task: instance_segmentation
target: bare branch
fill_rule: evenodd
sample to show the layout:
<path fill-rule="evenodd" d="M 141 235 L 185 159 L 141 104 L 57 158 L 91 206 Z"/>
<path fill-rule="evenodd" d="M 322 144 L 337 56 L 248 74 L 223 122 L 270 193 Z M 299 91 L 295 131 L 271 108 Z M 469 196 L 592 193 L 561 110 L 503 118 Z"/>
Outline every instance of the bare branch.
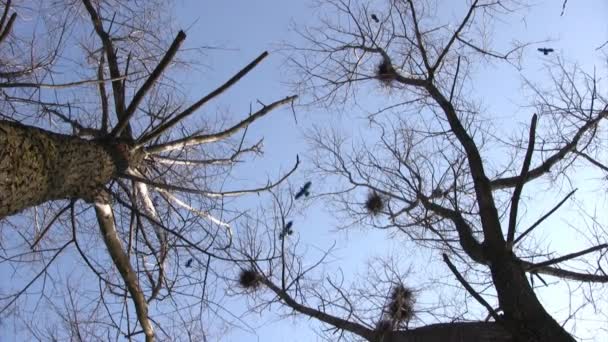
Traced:
<path fill-rule="evenodd" d="M 145 96 L 172 61 L 186 37 L 186 34 L 180 30 L 166 53 L 141 87 L 138 89 L 126 110 L 125 115 L 121 117 L 119 122 L 110 135 L 118 137 L 126 127 L 130 119 Z"/>
<path fill-rule="evenodd" d="M 146 342 L 154 342 L 154 331 L 148 316 L 148 308 L 146 300 L 140 287 L 138 278 L 130 263 L 129 259 L 124 251 L 119 237 L 115 227 L 114 216 L 111 206 L 103 201 L 99 200 L 95 202 L 95 209 L 100 229 L 108 250 L 114 263 L 122 277 L 128 289 L 135 306 L 138 318 L 146 337 Z"/>
<path fill-rule="evenodd" d="M 237 124 L 221 132 L 207 135 L 201 135 L 188 137 L 161 144 L 149 146 L 145 148 L 145 151 L 150 154 L 157 154 L 191 146 L 194 146 L 206 143 L 214 142 L 225 139 L 236 133 L 240 130 L 246 127 L 255 121 L 261 118 L 276 108 L 284 104 L 294 101 L 298 97 L 294 95 L 295 96 L 289 96 L 265 106 Z M 140 141 L 139 144 L 144 143 Z"/>
<path fill-rule="evenodd" d="M 140 146 L 154 139 L 159 136 L 164 132 L 172 127 L 185 118 L 192 114 L 202 106 L 212 99 L 220 95 L 241 79 L 260 63 L 265 58 L 268 56 L 268 52 L 263 52 L 263 53 L 238 72 L 224 84 L 213 91 L 170 120 L 147 134 L 139 138 L 137 142 Z"/>
<path fill-rule="evenodd" d="M 500 322 L 501 318 L 480 294 L 476 292 L 466 280 L 458 271 L 454 265 L 451 262 L 446 254 L 443 254 L 443 259 L 452 272 L 467 291 L 483 306 L 487 309 L 489 314 L 493 317 L 496 322 Z"/>
<path fill-rule="evenodd" d="M 529 137 L 527 150 L 519 177 L 520 179 L 513 192 L 511 200 L 511 206 L 509 216 L 507 243 L 508 248 L 512 248 L 517 222 L 517 214 L 520 197 L 524 184 L 524 180 L 529 170 L 530 165 L 535 143 L 537 116 L 535 113 L 531 120 L 529 132 Z"/>

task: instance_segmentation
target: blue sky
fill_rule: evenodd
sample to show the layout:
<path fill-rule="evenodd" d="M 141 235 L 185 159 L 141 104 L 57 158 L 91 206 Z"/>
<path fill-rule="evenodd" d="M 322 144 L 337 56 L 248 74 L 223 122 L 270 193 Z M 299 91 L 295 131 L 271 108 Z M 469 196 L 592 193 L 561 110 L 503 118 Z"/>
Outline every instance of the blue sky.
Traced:
<path fill-rule="evenodd" d="M 293 93 L 288 84 L 295 77 L 285 66 L 285 58 L 277 51 L 282 41 L 297 45 L 300 39 L 290 28 L 315 23 L 318 13 L 312 6 L 312 1 L 284 1 L 272 0 L 250 1 L 219 1 L 177 0 L 175 7 L 176 27 L 188 30 L 184 49 L 205 46 L 218 47 L 206 51 L 198 71 L 180 80 L 190 99 L 194 99 L 216 87 L 265 50 L 272 53 L 261 65 L 219 99 L 209 104 L 199 115 L 214 115 L 225 112 L 234 122 L 248 114 L 250 104 L 258 100 L 267 103 Z M 540 45 L 553 47 L 557 53 L 544 57 L 536 52 L 536 45 L 526 50 L 521 70 L 493 64 L 477 69 L 473 75 L 472 89 L 490 114 L 496 118 L 495 126 L 506 135 L 518 123 L 527 123 L 531 114 L 522 86 L 522 78 L 541 83 L 547 81 L 546 64 L 559 56 L 570 62 L 577 61 L 584 70 L 591 72 L 596 65 L 599 72 L 605 71 L 606 59 L 594 49 L 608 38 L 608 27 L 605 20 L 608 4 L 601 0 L 588 0 L 583 3 L 570 1 L 564 16 L 560 16 L 562 1 L 537 1 L 533 7 L 496 26 L 494 36 L 495 46 L 500 47 L 515 39 L 522 41 L 552 40 Z M 235 177 L 242 180 L 242 184 L 261 184 L 291 168 L 298 153 L 303 160 L 302 169 L 310 167 L 304 133 L 314 125 L 334 125 L 353 136 L 361 135 L 365 129 L 364 112 L 378 110 L 384 103 L 362 96 L 359 100 L 361 106 L 348 115 L 334 109 L 314 108 L 297 108 L 297 126 L 290 110 L 286 108 L 278 110 L 252 126 L 249 133 L 251 140 L 264 137 L 264 156 L 238 169 Z M 326 267 L 333 273 L 339 267 L 350 277 L 365 268 L 365 262 L 371 257 L 403 253 L 403 240 L 384 232 L 356 229 L 346 232 L 336 232 L 337 221 L 325 209 L 324 202 L 312 203 L 298 223 L 298 236 L 304 245 L 310 246 L 309 262 L 314 262 L 314 248 L 326 248 L 335 242 L 337 246 L 332 263 Z M 296 315 L 277 321 L 278 313 L 290 312 L 275 304 L 261 316 L 248 315 L 245 322 L 254 329 L 233 327 L 222 336 L 221 341 L 320 341 L 315 330 L 320 326 L 308 318 Z M 547 229 L 538 229 L 539 238 L 550 240 L 550 246 L 563 254 L 587 246 L 566 224 L 572 207 L 550 221 Z M 555 286 L 540 293 L 547 306 L 562 315 L 568 303 L 563 300 L 563 287 Z M 538 197 L 534 208 L 528 208 L 529 220 L 534 220 L 534 214 L 545 211 L 553 205 L 555 199 L 542 193 L 542 186 L 526 190 L 528 195 Z M 449 17 L 462 13 L 456 7 L 463 1 L 442 1 L 447 4 L 438 14 Z M 237 316 L 244 311 L 242 300 L 226 302 L 226 307 Z M 295 187 L 309 179 L 303 169 L 291 181 Z M 581 321 L 579 329 L 596 329 L 592 321 Z M 243 201 L 244 205 L 258 206 L 257 199 L 253 196 Z M 583 174 L 581 186 L 595 174 Z M 600 203 L 590 203 L 579 197 L 584 204 L 603 208 Z M 445 271 L 442 264 L 428 273 Z M 600 341 L 603 335 L 597 334 L 595 338 Z M 69 263 L 62 260 L 62 268 Z"/>
<path fill-rule="evenodd" d="M 182 27 L 188 27 L 187 46 L 207 45 L 222 46 L 225 50 L 209 51 L 204 63 L 209 66 L 202 79 L 192 80 L 198 85 L 207 88 L 219 83 L 264 50 L 271 50 L 271 56 L 249 76 L 214 105 L 220 108 L 229 108 L 236 113 L 245 111 L 249 102 L 258 99 L 269 101 L 289 94 L 289 87 L 284 84 L 295 77 L 286 71 L 282 55 L 273 52 L 283 40 L 298 46 L 298 36 L 289 28 L 315 23 L 315 11 L 307 1 L 181 1 L 177 11 L 177 18 Z M 601 71 L 607 61 L 594 49 L 608 37 L 608 28 L 605 21 L 608 5 L 602 1 L 569 2 L 565 15 L 560 17 L 561 1 L 538 1 L 529 9 L 510 17 L 508 21 L 496 24 L 494 35 L 494 47 L 505 47 L 514 39 L 521 41 L 551 41 L 530 47 L 525 51 L 521 71 L 493 63 L 474 71 L 472 86 L 488 113 L 497 118 L 495 125 L 508 134 L 516 122 L 527 124 L 531 113 L 522 86 L 524 77 L 534 83 L 547 82 L 546 65 L 559 56 L 569 62 L 577 61 L 584 70 L 591 71 L 595 65 Z M 246 178 L 265 177 L 291 165 L 297 152 L 302 156 L 308 149 L 302 135 L 312 124 L 331 123 L 356 136 L 365 122 L 340 117 L 332 110 L 318 108 L 310 110 L 299 109 L 297 127 L 289 111 L 280 110 L 255 125 L 252 134 L 265 138 L 265 156 L 254 170 L 243 171 Z M 321 247 L 338 240 L 340 260 L 330 266 L 341 267 L 347 271 L 362 270 L 365 260 L 370 256 L 399 252 L 399 241 L 392 241 L 389 234 L 360 230 L 335 233 L 334 220 L 318 205 L 306 212 L 305 228 L 298 232 L 305 243 Z M 319 339 L 310 328 L 317 326 L 307 318 L 297 316 L 274 323 L 275 314 L 268 312 L 252 325 L 269 322 L 257 328 L 257 338 L 266 341 L 311 341 Z M 551 240 L 551 247 L 565 253 L 585 244 L 566 230 L 556 238 L 556 233 L 538 233 Z M 556 307 L 563 313 L 563 307 L 567 303 L 554 300 L 563 289 L 543 290 L 541 295 L 549 307 Z M 543 198 L 542 189 L 534 195 L 541 199 L 534 208 L 528 208 L 529 218 L 551 207 L 553 198 Z M 462 1 L 449 1 L 440 9 L 439 14 L 450 17 L 462 13 L 456 8 Z M 235 329 L 226 336 L 226 341 L 255 340 L 255 335 Z M 364 109 L 372 111 L 382 105 L 362 96 L 359 101 L 363 109 L 352 116 L 364 117 Z M 551 46 L 557 53 L 545 57 L 536 52 L 536 47 Z M 555 229 L 554 224 L 565 227 L 564 218 L 556 217 L 547 225 Z M 307 178 L 301 171 L 295 178 L 294 183 Z M 194 86 L 191 93 L 198 94 Z M 585 327 L 583 321 L 578 328 Z"/>

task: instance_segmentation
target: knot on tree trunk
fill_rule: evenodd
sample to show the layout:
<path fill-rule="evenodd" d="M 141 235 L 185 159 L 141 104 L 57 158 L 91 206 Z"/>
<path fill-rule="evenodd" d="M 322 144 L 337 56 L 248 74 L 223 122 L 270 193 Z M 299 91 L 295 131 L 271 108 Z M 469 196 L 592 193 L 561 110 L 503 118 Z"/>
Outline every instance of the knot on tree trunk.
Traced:
<path fill-rule="evenodd" d="M 116 173 L 122 173 L 126 171 L 130 166 L 134 166 L 138 164 L 140 160 L 139 155 L 135 149 L 134 151 L 132 144 L 128 142 L 122 141 L 103 141 L 102 143 L 106 151 L 111 157 L 113 161 L 116 168 Z"/>

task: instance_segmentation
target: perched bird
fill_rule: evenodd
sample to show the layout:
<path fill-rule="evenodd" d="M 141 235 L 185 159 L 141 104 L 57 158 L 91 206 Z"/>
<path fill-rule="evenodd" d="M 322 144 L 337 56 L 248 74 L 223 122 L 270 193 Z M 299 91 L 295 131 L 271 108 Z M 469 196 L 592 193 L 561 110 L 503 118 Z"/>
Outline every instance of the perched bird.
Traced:
<path fill-rule="evenodd" d="M 293 234 L 293 230 L 291 228 L 293 224 L 293 221 L 288 221 L 283 228 L 282 232 L 279 234 L 279 238 L 282 239 L 287 235 L 291 235 Z"/>
<path fill-rule="evenodd" d="M 540 53 L 541 52 L 545 55 L 547 55 L 552 52 L 554 52 L 554 49 L 550 48 L 539 48 L 537 49 Z"/>
<path fill-rule="evenodd" d="M 307 197 L 310 195 L 309 191 L 311 184 L 311 182 L 309 181 L 304 184 L 304 186 L 296 193 L 295 198 L 296 200 L 303 196 L 303 195 Z"/>
<path fill-rule="evenodd" d="M 374 14 L 371 14 L 371 19 L 375 21 L 377 24 L 379 21 L 378 17 Z"/>
<path fill-rule="evenodd" d="M 193 259 L 191 258 L 188 260 L 187 261 L 185 265 L 185 267 L 190 268 L 192 265 Z"/>

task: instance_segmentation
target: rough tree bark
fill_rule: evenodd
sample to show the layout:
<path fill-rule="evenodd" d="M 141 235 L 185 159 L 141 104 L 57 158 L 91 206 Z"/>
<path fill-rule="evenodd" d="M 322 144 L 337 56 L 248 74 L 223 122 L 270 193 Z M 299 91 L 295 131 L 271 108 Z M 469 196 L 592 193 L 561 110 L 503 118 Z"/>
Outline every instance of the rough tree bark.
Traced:
<path fill-rule="evenodd" d="M 0 120 L 0 194 L 0 218 L 7 217 L 27 208 L 52 200 L 77 198 L 92 202 L 103 185 L 127 167 L 131 158 L 126 143 L 119 143 L 102 140 L 88 140 L 73 136 L 60 134 L 6 120 Z"/>

